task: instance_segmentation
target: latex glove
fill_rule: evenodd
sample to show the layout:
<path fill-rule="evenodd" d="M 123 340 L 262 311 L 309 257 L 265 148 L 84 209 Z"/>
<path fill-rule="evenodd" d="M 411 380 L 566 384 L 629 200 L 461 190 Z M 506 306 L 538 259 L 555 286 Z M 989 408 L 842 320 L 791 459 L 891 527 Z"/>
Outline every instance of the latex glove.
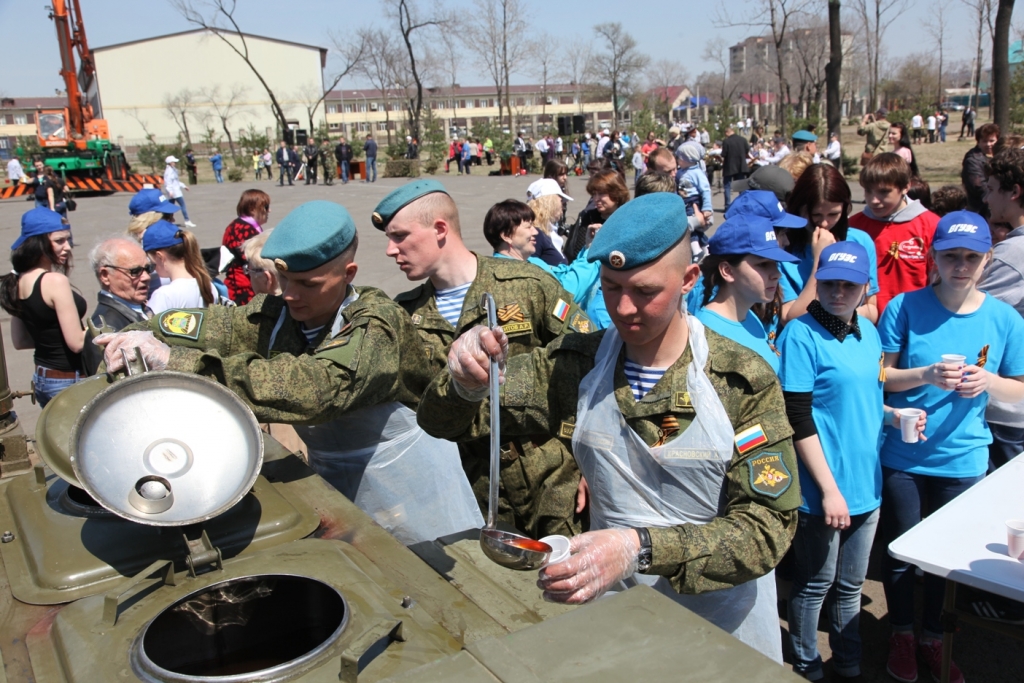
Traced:
<path fill-rule="evenodd" d="M 490 371 L 490 358 L 495 358 L 499 364 L 499 382 L 503 381 L 505 360 L 508 354 L 508 339 L 501 327 L 490 329 L 485 326 L 476 326 L 463 334 L 453 343 L 448 355 L 448 368 L 458 393 L 468 400 L 482 400 L 488 394 Z"/>
<path fill-rule="evenodd" d="M 135 347 L 139 348 L 146 363 L 150 370 L 163 370 L 167 368 L 171 348 L 166 344 L 156 339 L 152 332 L 146 331 L 129 331 L 131 332 L 111 333 L 98 336 L 93 341 L 97 346 L 104 347 L 104 359 L 108 373 L 113 373 L 124 369 L 124 362 L 120 349 L 125 349 L 130 360 L 136 360 Z"/>
<path fill-rule="evenodd" d="M 637 572 L 637 557 L 640 547 L 639 537 L 633 529 L 606 529 L 586 533 L 572 538 L 570 542 L 570 557 L 563 562 L 547 566 L 539 572 L 538 587 L 544 590 L 543 598 L 548 601 L 572 604 L 586 603 L 599 597 L 620 581 Z"/>

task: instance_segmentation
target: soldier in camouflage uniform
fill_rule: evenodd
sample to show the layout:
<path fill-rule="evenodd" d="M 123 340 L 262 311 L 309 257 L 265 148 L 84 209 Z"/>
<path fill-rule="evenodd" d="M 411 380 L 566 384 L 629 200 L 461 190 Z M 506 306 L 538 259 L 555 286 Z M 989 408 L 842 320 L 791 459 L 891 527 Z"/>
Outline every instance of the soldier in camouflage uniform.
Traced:
<path fill-rule="evenodd" d="M 706 328 L 680 310 L 681 300 L 698 279 L 698 267 L 690 264 L 684 204 L 676 194 L 658 193 L 635 199 L 616 212 L 594 239 L 589 258 L 601 261 L 606 301 L 615 326 L 609 330 L 561 337 L 545 347 L 508 359 L 502 391 L 501 424 L 503 433 L 571 435 L 574 454 L 590 487 L 592 531 L 572 539 L 570 559 L 540 571 L 540 583 L 549 599 L 573 603 L 590 601 L 621 581 L 649 584 L 781 663 L 773 572 L 795 535 L 800 498 L 795 453 L 780 386 L 772 369 L 755 353 Z M 417 418 L 428 433 L 448 439 L 477 439 L 487 434 L 490 407 L 485 399 L 489 354 L 504 359 L 504 334 L 478 326 L 456 341 L 449 353 L 449 371 L 437 376 L 421 401 Z"/>
<path fill-rule="evenodd" d="M 335 161 L 332 146 L 329 138 L 324 138 L 321 144 L 319 157 L 322 168 L 325 185 L 333 185 L 335 165 Z"/>
<path fill-rule="evenodd" d="M 413 410 L 434 369 L 425 360 L 425 350 L 407 314 L 378 288 L 351 286 L 358 268 L 353 261 L 357 245 L 355 226 L 346 210 L 333 202 L 318 201 L 302 204 L 282 220 L 265 244 L 261 256 L 273 262 L 281 274 L 282 296 L 259 295 L 245 307 L 169 310 L 122 333 L 97 337 L 97 343 L 106 345 L 105 357 L 108 370 L 115 371 L 123 364 L 118 350 L 140 348 L 150 367 L 203 375 L 231 389 L 250 407 L 261 422 L 292 423 L 309 448 L 310 466 L 403 541 L 413 543 L 470 528 L 482 520 L 471 489 L 461 471 L 457 450 L 415 428 Z M 449 525 L 440 529 L 433 513 L 442 506 L 472 513 L 447 517 Z M 379 481 L 399 498 L 390 504 L 381 501 Z M 374 455 L 398 463 L 375 471 Z M 404 430 L 404 441 L 395 436 L 397 426 L 412 419 L 413 428 Z M 395 505 L 405 506 L 406 518 L 395 519 Z"/>
<path fill-rule="evenodd" d="M 412 182 L 390 193 L 377 207 L 372 217 L 374 225 L 385 232 L 389 240 L 388 251 L 411 280 L 426 279 L 425 283 L 395 299 L 411 315 L 412 323 L 419 331 L 436 372 L 443 371 L 448 346 L 464 331 L 487 319 L 480 302 L 485 291 L 494 295 L 498 320 L 510 339 L 510 356 L 543 346 L 567 332 L 589 332 L 590 321 L 556 280 L 536 266 L 523 262 L 477 255 L 467 249 L 461 239 L 457 208 L 441 184 L 432 180 Z M 581 477 L 565 441 L 556 436 L 524 434 L 502 445 L 499 519 L 536 538 L 556 533 L 572 536 L 583 529 L 583 497 L 576 501 Z M 487 505 L 489 449 L 488 440 L 479 440 L 461 445 L 463 466 L 482 507 Z M 448 289 L 456 290 L 459 298 L 442 296 Z"/>

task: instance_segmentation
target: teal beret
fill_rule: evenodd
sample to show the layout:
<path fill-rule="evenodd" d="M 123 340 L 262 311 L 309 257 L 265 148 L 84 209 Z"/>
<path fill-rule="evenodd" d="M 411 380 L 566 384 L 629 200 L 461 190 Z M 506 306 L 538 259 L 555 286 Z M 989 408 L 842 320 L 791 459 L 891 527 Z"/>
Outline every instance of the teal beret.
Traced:
<path fill-rule="evenodd" d="M 794 132 L 792 138 L 794 141 L 801 142 L 813 142 L 817 140 L 817 136 L 813 132 L 805 130 L 799 130 Z"/>
<path fill-rule="evenodd" d="M 426 195 L 434 193 L 448 193 L 444 186 L 438 181 L 430 179 L 424 179 L 411 182 L 397 188 L 384 197 L 374 210 L 371 219 L 374 226 L 378 229 L 383 231 L 398 212 L 412 202 Z"/>
<path fill-rule="evenodd" d="M 303 272 L 313 270 L 340 255 L 352 242 L 356 233 L 356 226 L 349 212 L 342 206 L 334 202 L 319 200 L 301 204 L 286 215 L 269 236 L 261 252 L 261 257 L 273 261 L 278 270 L 286 272 Z"/>
<path fill-rule="evenodd" d="M 656 259 L 680 242 L 686 233 L 688 226 L 685 203 L 677 193 L 655 192 L 632 200 L 621 206 L 610 216 L 597 233 L 588 252 L 588 261 L 598 261 L 615 270 L 627 270 L 639 267 Z"/>

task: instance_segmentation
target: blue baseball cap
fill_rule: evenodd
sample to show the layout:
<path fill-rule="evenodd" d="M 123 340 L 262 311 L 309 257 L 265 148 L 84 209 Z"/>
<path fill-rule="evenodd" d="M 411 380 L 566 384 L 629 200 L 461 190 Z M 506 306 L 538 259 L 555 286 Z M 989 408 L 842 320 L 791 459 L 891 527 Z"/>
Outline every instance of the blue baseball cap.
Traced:
<path fill-rule="evenodd" d="M 170 247 L 183 243 L 183 239 L 179 236 L 180 228 L 172 223 L 161 219 L 146 229 L 142 241 L 143 251 L 148 252 Z"/>
<path fill-rule="evenodd" d="M 141 190 L 137 193 L 133 197 L 129 204 L 129 211 L 130 215 L 135 216 L 154 211 L 166 214 L 174 213 L 180 210 L 179 206 L 169 201 L 158 189 L 152 188 L 147 188 Z"/>
<path fill-rule="evenodd" d="M 708 247 L 711 255 L 728 255 L 751 254 L 781 262 L 799 262 L 798 258 L 779 247 L 774 227 L 771 221 L 765 217 L 752 214 L 739 214 L 727 219 L 717 229 L 711 238 Z M 763 192 L 774 199 L 772 193 Z"/>
<path fill-rule="evenodd" d="M 964 210 L 952 212 L 943 216 L 937 224 L 932 243 L 933 248 L 937 251 L 964 248 L 981 253 L 986 253 L 992 249 L 992 241 L 990 228 L 986 220 L 979 214 Z"/>
<path fill-rule="evenodd" d="M 807 219 L 786 212 L 775 193 L 767 190 L 748 190 L 735 199 L 725 213 L 726 220 L 741 214 L 749 214 L 768 218 L 774 227 L 781 228 L 805 228 L 808 223 Z"/>
<path fill-rule="evenodd" d="M 61 215 L 44 207 L 37 207 L 23 214 L 21 221 L 21 233 L 10 249 L 14 250 L 21 246 L 27 238 L 70 229 L 68 225 L 63 223 Z"/>
<path fill-rule="evenodd" d="M 833 244 L 823 250 L 820 256 L 816 277 L 820 281 L 841 280 L 860 284 L 867 284 L 870 279 L 870 267 L 869 256 L 865 248 L 859 244 L 851 241 L 841 241 Z"/>

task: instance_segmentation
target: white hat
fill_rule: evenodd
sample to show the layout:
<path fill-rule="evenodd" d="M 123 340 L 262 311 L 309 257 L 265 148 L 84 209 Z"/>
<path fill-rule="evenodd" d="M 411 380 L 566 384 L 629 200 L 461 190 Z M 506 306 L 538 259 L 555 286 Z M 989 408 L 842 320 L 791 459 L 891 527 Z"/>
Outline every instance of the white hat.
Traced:
<path fill-rule="evenodd" d="M 610 132 L 609 128 L 605 127 L 602 131 L 603 134 L 608 135 L 610 134 Z"/>
<path fill-rule="evenodd" d="M 165 162 L 166 163 L 175 163 L 179 161 L 177 158 L 172 155 L 166 157 Z"/>
<path fill-rule="evenodd" d="M 527 195 L 528 201 L 540 198 L 541 197 L 551 195 L 557 195 L 569 201 L 573 201 L 573 199 L 564 193 L 561 189 L 556 180 L 549 178 L 543 178 L 532 183 L 527 190 Z"/>

